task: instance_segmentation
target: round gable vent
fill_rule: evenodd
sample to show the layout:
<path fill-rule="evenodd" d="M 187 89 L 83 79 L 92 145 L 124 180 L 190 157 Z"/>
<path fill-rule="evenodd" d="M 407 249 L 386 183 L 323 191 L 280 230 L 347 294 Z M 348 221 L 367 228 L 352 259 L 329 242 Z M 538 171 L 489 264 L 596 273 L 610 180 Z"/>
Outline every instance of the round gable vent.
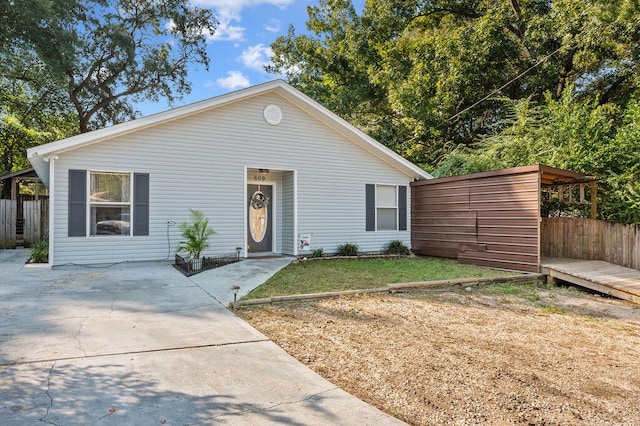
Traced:
<path fill-rule="evenodd" d="M 282 110 L 277 106 L 272 104 L 265 107 L 263 113 L 266 122 L 272 125 L 278 125 L 282 120 Z"/>

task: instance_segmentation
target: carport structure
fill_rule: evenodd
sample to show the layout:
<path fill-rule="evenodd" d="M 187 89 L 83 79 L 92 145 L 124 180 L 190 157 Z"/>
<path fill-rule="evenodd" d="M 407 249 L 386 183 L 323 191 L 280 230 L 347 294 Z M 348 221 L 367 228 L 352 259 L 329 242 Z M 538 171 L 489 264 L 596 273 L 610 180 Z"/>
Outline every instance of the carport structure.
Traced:
<path fill-rule="evenodd" d="M 415 254 L 452 258 L 461 262 L 484 266 L 529 272 L 540 272 L 541 252 L 541 217 L 562 215 L 569 211 L 596 218 L 596 179 L 585 174 L 539 165 L 526 166 L 415 182 L 411 184 L 412 196 L 412 249 Z"/>

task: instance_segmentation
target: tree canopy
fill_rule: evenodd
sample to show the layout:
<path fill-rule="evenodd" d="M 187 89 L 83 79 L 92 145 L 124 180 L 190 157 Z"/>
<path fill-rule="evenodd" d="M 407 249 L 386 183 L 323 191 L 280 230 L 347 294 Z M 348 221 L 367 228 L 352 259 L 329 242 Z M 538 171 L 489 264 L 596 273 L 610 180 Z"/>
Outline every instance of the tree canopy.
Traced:
<path fill-rule="evenodd" d="M 170 103 L 191 90 L 186 68 L 193 63 L 208 67 L 209 61 L 206 50 L 207 37 L 215 31 L 217 23 L 210 10 L 191 5 L 189 0 L 17 0 L 0 3 L 0 125 L 0 135 L 3 144 L 0 172 L 9 172 L 25 164 L 24 149 L 35 144 L 135 118 L 138 114 L 134 102 L 164 98 Z"/>
<path fill-rule="evenodd" d="M 350 0 L 320 0 L 319 5 L 308 8 L 307 34 L 298 34 L 294 28 L 273 43 L 274 59 L 270 71 L 286 75 L 290 82 L 391 148 L 430 171 L 448 174 L 536 162 L 617 177 L 605 184 L 605 191 L 629 187 L 621 176 L 630 177 L 628 155 L 615 154 L 629 148 L 637 156 L 638 144 L 628 140 L 638 134 L 632 119 L 637 112 L 638 66 L 640 59 L 640 3 L 629 0 L 368 0 L 362 11 L 356 11 Z M 640 197 L 602 215 L 630 222 L 640 222 L 640 212 L 631 213 L 640 206 Z"/>
<path fill-rule="evenodd" d="M 501 103 L 491 98 L 478 105 L 473 104 L 492 92 L 514 99 L 531 96 L 539 102 L 548 91 L 557 100 L 568 85 L 573 84 L 584 96 L 599 97 L 600 102 L 616 101 L 625 102 L 636 87 L 633 79 L 638 63 L 640 27 L 636 25 L 640 16 L 638 3 L 630 0 L 431 0 L 369 0 L 359 15 L 349 0 L 321 0 L 319 6 L 309 7 L 308 34 L 297 35 L 294 28 L 273 43 L 274 65 L 271 71 L 285 74 L 293 84 L 377 135 L 385 136 L 393 129 L 391 140 L 380 137 L 393 147 L 411 138 L 407 153 L 416 161 L 430 164 L 432 152 L 447 142 L 470 144 L 479 136 L 492 131 L 503 114 Z"/>

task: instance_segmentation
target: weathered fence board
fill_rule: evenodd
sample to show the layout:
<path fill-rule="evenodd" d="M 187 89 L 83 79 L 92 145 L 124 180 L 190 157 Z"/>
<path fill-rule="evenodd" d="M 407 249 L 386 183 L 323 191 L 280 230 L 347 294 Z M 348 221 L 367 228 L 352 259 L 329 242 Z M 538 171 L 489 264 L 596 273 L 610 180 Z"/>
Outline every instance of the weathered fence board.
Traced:
<path fill-rule="evenodd" d="M 23 216 L 24 222 L 23 239 L 25 247 L 29 247 L 39 239 L 43 235 L 47 234 L 48 222 L 48 199 L 41 200 L 23 201 Z"/>
<path fill-rule="evenodd" d="M 16 226 L 17 202 L 14 200 L 1 199 L 0 202 L 0 249 L 16 248 Z"/>
<path fill-rule="evenodd" d="M 541 228 L 541 249 L 543 257 L 584 259 L 585 260 L 601 260 L 611 263 L 635 269 L 640 269 L 640 226 L 618 224 L 589 219 L 553 217 L 555 218 L 543 218 Z"/>

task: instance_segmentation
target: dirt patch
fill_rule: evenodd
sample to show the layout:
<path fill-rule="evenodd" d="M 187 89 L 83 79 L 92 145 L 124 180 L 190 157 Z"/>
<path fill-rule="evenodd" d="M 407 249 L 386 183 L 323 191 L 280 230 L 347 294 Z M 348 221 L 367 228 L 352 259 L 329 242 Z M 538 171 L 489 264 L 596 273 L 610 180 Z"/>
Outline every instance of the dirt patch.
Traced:
<path fill-rule="evenodd" d="M 397 296 L 371 295 L 241 310 L 240 315 L 295 357 L 332 382 L 362 399 L 411 424 L 591 424 L 640 424 L 640 411 L 637 398 L 640 393 L 640 308 L 626 302 L 598 297 L 564 289 L 532 289 L 507 295 L 504 288 L 481 287 L 472 289 Z"/>

